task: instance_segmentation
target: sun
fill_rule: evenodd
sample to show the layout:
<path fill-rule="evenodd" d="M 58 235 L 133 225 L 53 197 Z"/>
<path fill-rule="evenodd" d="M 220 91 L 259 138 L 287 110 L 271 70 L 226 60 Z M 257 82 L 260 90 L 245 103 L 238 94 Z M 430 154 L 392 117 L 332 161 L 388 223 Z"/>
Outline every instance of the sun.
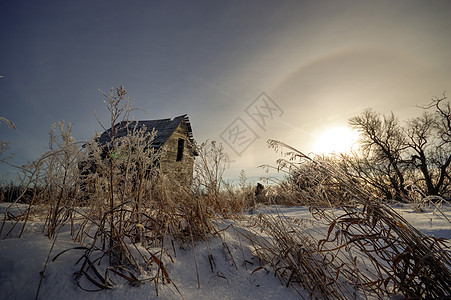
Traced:
<path fill-rule="evenodd" d="M 314 145 L 314 152 L 317 154 L 324 154 L 326 155 L 334 153 L 336 154 L 341 153 L 349 153 L 351 150 L 356 148 L 356 143 L 358 139 L 358 134 L 349 128 L 343 126 L 341 127 L 332 127 L 327 130 L 320 135 L 317 139 Z"/>

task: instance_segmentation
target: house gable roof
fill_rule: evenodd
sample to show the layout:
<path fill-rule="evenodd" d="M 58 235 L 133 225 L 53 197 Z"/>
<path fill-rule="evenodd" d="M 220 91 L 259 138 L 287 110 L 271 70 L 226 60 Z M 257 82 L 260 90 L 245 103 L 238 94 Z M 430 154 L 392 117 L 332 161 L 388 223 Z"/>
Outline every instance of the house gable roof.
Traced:
<path fill-rule="evenodd" d="M 191 126 L 187 115 L 183 115 L 174 118 L 174 119 L 144 120 L 140 121 L 129 121 L 131 122 L 124 121 L 119 123 L 115 125 L 116 133 L 117 131 L 116 138 L 120 138 L 125 136 L 135 128 L 139 130 L 145 126 L 147 131 L 150 132 L 154 129 L 157 131 L 155 138 L 152 142 L 152 146 L 156 148 L 160 147 L 165 143 L 178 127 L 181 123 L 185 128 L 190 142 L 194 143 L 193 135 Z M 102 133 L 100 137 L 96 140 L 102 145 L 106 145 L 111 139 L 111 128 L 106 131 Z"/>

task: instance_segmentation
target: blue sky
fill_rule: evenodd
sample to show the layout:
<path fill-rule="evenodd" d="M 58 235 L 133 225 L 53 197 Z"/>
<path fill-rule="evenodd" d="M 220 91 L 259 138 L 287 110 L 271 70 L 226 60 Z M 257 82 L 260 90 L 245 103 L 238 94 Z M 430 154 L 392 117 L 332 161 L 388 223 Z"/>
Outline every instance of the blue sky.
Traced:
<path fill-rule="evenodd" d="M 0 125 L 0 139 L 10 141 L 17 165 L 32 160 L 47 149 L 49 128 L 53 122 L 64 121 L 72 123 L 74 136 L 78 139 L 89 139 L 95 131 L 102 131 L 93 114 L 96 110 L 101 121 L 108 122 L 108 115 L 103 108 L 102 96 L 98 91 L 124 85 L 137 107 L 145 109 L 149 113 L 137 112 L 134 119 L 151 119 L 173 117 L 187 113 L 191 120 L 197 142 L 209 139 L 221 141 L 221 134 L 239 117 L 258 137 L 239 156 L 225 144 L 233 162 L 225 175 L 231 178 L 238 176 L 241 169 L 245 169 L 249 177 L 263 175 L 258 165 L 274 162 L 278 155 L 265 146 L 268 138 L 283 140 L 305 152 L 310 152 L 317 136 L 329 128 L 346 125 L 347 120 L 369 107 L 384 113 L 392 111 L 404 120 L 420 113 L 415 106 L 428 103 L 431 98 L 451 89 L 451 1 L 150 1 L 3 1 L 0 13 L 0 76 L 0 115 L 15 122 L 16 131 Z M 263 91 L 280 107 L 282 113 L 267 121 L 263 129 L 244 111 Z"/>

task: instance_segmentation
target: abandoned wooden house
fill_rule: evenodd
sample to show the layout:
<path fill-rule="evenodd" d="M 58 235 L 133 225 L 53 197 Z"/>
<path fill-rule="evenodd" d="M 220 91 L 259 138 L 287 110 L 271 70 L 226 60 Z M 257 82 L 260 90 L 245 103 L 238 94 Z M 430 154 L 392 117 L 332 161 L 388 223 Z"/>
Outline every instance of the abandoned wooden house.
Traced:
<path fill-rule="evenodd" d="M 194 147 L 194 140 L 191 125 L 189 119 L 185 114 L 171 119 L 147 120 L 139 121 L 121 122 L 115 125 L 116 134 L 114 138 L 119 139 L 125 136 L 134 129 L 139 130 L 145 126 L 146 131 L 150 133 L 154 128 L 156 131 L 156 136 L 151 142 L 150 146 L 161 151 L 162 155 L 158 163 L 162 173 L 173 178 L 183 185 L 187 185 L 191 184 L 193 176 L 194 158 L 197 154 Z M 111 139 L 111 128 L 101 134 L 97 141 L 100 145 L 106 145 Z"/>

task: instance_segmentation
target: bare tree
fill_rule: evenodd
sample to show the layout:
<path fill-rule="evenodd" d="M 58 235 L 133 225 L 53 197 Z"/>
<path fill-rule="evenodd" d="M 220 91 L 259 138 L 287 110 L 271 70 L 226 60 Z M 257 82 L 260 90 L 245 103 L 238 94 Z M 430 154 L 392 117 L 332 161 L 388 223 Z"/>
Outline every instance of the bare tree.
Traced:
<path fill-rule="evenodd" d="M 408 138 L 407 143 L 411 152 L 410 158 L 410 163 L 421 172 L 422 176 L 421 181 L 424 181 L 425 189 L 424 193 L 428 195 L 446 195 L 450 186 L 451 142 L 451 110 L 450 103 L 446 102 L 447 98 L 444 94 L 442 98 L 434 98 L 430 104 L 421 108 L 428 110 L 434 109 L 434 112 L 426 111 L 419 117 L 409 120 L 407 124 L 406 134 Z"/>
<path fill-rule="evenodd" d="M 404 200 L 408 195 L 404 173 L 405 169 L 402 157 L 403 151 L 407 148 L 405 136 L 398 120 L 393 113 L 386 115 L 382 115 L 375 112 L 368 108 L 360 115 L 350 119 L 349 122 L 350 126 L 360 132 L 360 143 L 362 152 L 366 160 L 360 162 L 358 168 L 362 173 L 366 168 L 370 174 L 376 172 L 380 175 L 373 179 L 380 178 L 382 182 L 377 182 L 377 186 L 384 186 L 383 190 L 393 190 L 393 198 L 397 200 Z M 367 181 L 372 176 L 367 176 Z"/>
<path fill-rule="evenodd" d="M 360 184 L 365 186 L 375 194 L 388 199 L 394 199 L 393 190 L 390 184 L 388 184 L 389 180 L 388 175 L 387 165 L 385 164 L 376 163 L 372 157 L 368 155 L 359 155 L 355 153 L 350 154 L 341 154 L 340 157 L 339 165 L 344 172 L 354 180 L 356 184 Z"/>
<path fill-rule="evenodd" d="M 400 125 L 398 120 L 393 113 L 386 115 L 381 115 L 369 109 L 365 110 L 362 114 L 349 120 L 349 125 L 360 132 L 360 145 L 361 152 L 359 156 L 342 155 L 343 167 L 347 173 L 351 175 L 357 180 L 372 187 L 386 197 L 401 200 L 408 196 L 407 186 L 412 183 L 421 190 L 423 195 L 430 195 L 449 196 L 449 188 L 451 184 L 450 172 L 451 158 L 451 107 L 445 95 L 440 98 L 434 98 L 429 105 L 420 107 L 426 110 L 423 114 L 407 121 L 404 127 Z"/>
<path fill-rule="evenodd" d="M 447 95 L 446 97 L 445 92 L 441 98 L 436 98 L 432 99 L 432 103 L 425 107 L 425 109 L 435 108 L 436 124 L 436 129 L 439 137 L 442 141 L 441 146 L 445 146 L 449 148 L 451 141 L 451 105 L 449 101 L 445 102 L 447 99 Z"/>

